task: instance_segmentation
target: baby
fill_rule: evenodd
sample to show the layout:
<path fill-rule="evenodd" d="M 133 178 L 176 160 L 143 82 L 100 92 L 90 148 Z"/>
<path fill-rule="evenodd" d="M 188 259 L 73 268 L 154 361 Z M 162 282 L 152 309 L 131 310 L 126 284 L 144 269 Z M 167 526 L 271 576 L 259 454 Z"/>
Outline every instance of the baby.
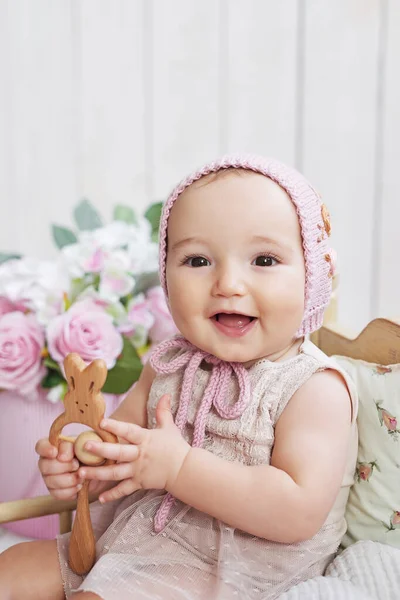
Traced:
<path fill-rule="evenodd" d="M 53 541 L 36 541 L 15 546 L 0 556 L 0 598 L 67 599 L 139 600 L 274 599 L 300 581 L 322 574 L 335 553 L 346 528 L 344 513 L 355 465 L 357 448 L 356 416 L 358 404 L 352 383 L 334 362 L 315 347 L 305 336 L 319 328 L 331 293 L 332 261 L 328 241 L 330 230 L 329 216 L 317 193 L 299 173 L 274 160 L 234 156 L 207 165 L 177 185 L 164 206 L 160 229 L 160 280 L 180 335 L 159 345 L 144 368 L 140 380 L 114 414 L 101 425 L 118 436 L 122 444 L 89 443 L 86 448 L 101 457 L 118 460 L 116 466 L 78 467 L 70 444 L 63 442 L 59 452 L 45 440 L 38 441 L 39 466 L 51 494 L 59 499 L 75 498 L 81 479 L 90 479 L 100 491 L 100 501 L 91 506 L 97 545 L 97 562 L 85 578 L 72 573 L 67 562 L 69 533 Z"/>

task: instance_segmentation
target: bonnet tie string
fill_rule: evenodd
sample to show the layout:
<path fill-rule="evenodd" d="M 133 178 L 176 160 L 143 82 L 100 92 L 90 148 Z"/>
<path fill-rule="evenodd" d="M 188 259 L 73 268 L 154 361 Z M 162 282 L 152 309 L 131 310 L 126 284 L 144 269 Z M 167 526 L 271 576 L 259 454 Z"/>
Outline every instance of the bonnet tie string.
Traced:
<path fill-rule="evenodd" d="M 178 409 L 175 418 L 175 423 L 182 433 L 187 423 L 189 405 L 192 398 L 194 383 L 197 371 L 203 359 L 212 365 L 211 375 L 206 388 L 195 418 L 192 447 L 201 447 L 204 441 L 207 417 L 212 405 L 223 419 L 235 419 L 242 415 L 250 400 L 250 383 L 247 371 L 241 363 L 224 361 L 199 349 L 183 337 L 177 337 L 161 343 L 155 349 L 150 358 L 150 362 L 154 370 L 161 374 L 171 374 L 185 367 Z M 154 530 L 158 533 L 164 528 L 171 508 L 175 502 L 175 498 L 168 492 L 164 497 L 154 519 Z M 226 403 L 226 393 L 232 371 L 237 377 L 239 388 L 239 397 L 235 404 Z M 169 362 L 163 362 L 162 357 L 171 349 L 186 350 Z"/>

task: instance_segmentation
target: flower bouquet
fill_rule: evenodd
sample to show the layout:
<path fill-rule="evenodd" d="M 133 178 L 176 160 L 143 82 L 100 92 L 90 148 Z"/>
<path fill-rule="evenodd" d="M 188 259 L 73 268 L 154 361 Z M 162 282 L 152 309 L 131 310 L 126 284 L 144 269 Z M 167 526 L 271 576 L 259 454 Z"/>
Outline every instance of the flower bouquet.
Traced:
<path fill-rule="evenodd" d="M 158 253 L 157 238 L 161 204 L 152 204 L 143 216 L 136 216 L 130 207 L 119 206 L 115 208 L 112 222 L 104 226 L 99 214 L 89 202 L 84 200 L 75 209 L 76 232 L 54 224 L 51 231 L 59 251 L 55 260 L 41 260 L 0 253 L 0 454 L 2 458 L 0 472 L 0 501 L 32 497 L 48 493 L 37 467 L 37 456 L 34 450 L 36 441 L 47 435 L 52 421 L 64 410 L 61 403 L 67 388 L 63 370 L 63 361 L 68 352 L 77 352 L 87 363 L 99 357 L 105 360 L 109 372 L 103 390 L 106 394 L 106 414 L 111 413 L 138 378 L 150 347 L 177 332 L 158 282 Z M 54 515 L 7 524 L 7 528 L 15 533 L 38 538 L 53 538 L 58 530 L 58 517 Z"/>
<path fill-rule="evenodd" d="M 161 204 L 152 204 L 143 217 L 136 216 L 130 207 L 116 206 L 112 223 L 103 225 L 100 215 L 87 200 L 83 200 L 73 211 L 78 232 L 53 224 L 53 237 L 60 251 L 56 260 L 46 261 L 12 255 L 0 255 L 0 372 L 0 390 L 15 391 L 31 400 L 36 399 L 39 387 L 47 389 L 47 399 L 54 403 L 62 399 L 67 389 L 63 371 L 63 360 L 68 353 L 77 352 L 87 363 L 99 357 L 105 360 L 108 370 L 108 375 L 103 391 L 118 395 L 127 392 L 138 378 L 150 347 L 176 332 L 175 326 L 169 314 L 157 276 L 158 256 L 157 236 Z"/>

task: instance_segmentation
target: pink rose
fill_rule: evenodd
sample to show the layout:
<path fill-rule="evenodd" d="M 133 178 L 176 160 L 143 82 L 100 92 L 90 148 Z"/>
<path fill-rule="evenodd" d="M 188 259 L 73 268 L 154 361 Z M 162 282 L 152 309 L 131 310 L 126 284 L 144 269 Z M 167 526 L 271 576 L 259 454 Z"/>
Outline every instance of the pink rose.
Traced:
<path fill-rule="evenodd" d="M 41 364 L 41 353 L 44 346 L 44 333 L 36 319 L 31 313 L 27 315 L 20 312 L 10 312 L 0 317 L 0 389 L 17 391 L 23 395 L 37 395 L 37 387 L 47 371 Z"/>
<path fill-rule="evenodd" d="M 113 324 L 113 318 L 91 300 L 85 300 L 76 303 L 66 312 L 54 318 L 47 328 L 48 350 L 53 359 L 62 365 L 64 358 L 71 352 L 77 352 L 85 362 L 90 362 L 97 358 L 104 359 L 109 370 L 115 365 L 117 358 L 121 353 L 123 348 L 123 338 Z"/>
<path fill-rule="evenodd" d="M 129 335 L 135 334 L 139 331 L 142 332 L 142 345 L 146 344 L 147 337 L 147 333 L 151 328 L 155 322 L 155 319 L 151 312 L 150 306 L 142 293 L 137 296 L 129 302 L 127 309 L 127 317 L 126 322 L 122 323 L 119 328 L 120 331 Z"/>
<path fill-rule="evenodd" d="M 8 313 L 16 311 L 21 311 L 25 313 L 26 309 L 22 302 L 17 302 L 19 303 L 12 302 L 7 298 L 4 296 L 0 296 L 0 316 Z"/>
<path fill-rule="evenodd" d="M 158 343 L 178 333 L 178 330 L 172 318 L 166 303 L 164 293 L 161 287 L 157 286 L 150 289 L 146 295 L 147 305 L 155 320 L 154 324 L 150 330 L 149 334 L 153 343 Z"/>

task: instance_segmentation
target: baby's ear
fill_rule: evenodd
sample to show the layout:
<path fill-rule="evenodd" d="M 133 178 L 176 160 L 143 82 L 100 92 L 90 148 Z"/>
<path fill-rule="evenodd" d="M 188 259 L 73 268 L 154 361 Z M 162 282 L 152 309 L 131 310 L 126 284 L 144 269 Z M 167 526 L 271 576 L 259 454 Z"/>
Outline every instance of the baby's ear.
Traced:
<path fill-rule="evenodd" d="M 64 361 L 64 365 L 65 375 L 70 389 L 74 390 L 80 377 L 82 372 L 86 367 L 86 363 L 82 359 L 77 353 L 70 353 L 65 357 Z"/>
<path fill-rule="evenodd" d="M 105 362 L 101 359 L 95 359 L 91 364 L 86 367 L 86 380 L 88 383 L 88 392 L 99 392 L 102 388 L 106 380 L 107 376 L 107 367 Z"/>

